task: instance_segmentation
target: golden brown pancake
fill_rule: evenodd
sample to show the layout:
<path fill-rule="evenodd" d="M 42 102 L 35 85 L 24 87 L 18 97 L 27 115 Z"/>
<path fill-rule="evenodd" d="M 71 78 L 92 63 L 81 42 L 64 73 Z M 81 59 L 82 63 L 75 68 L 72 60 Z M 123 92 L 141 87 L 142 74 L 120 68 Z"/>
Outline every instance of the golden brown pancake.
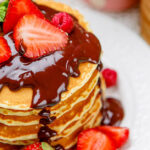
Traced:
<path fill-rule="evenodd" d="M 57 105 L 51 108 L 46 108 L 51 110 L 51 114 L 55 114 L 56 117 L 58 117 L 64 113 L 66 111 L 70 110 L 72 108 L 73 104 L 71 105 L 70 101 L 75 102 L 74 104 L 84 100 L 88 97 L 87 93 L 91 93 L 94 88 L 96 85 L 100 76 L 99 77 L 99 72 L 96 70 L 93 74 L 90 80 L 78 91 L 74 93 L 74 94 L 64 101 L 62 101 Z M 41 111 L 39 110 L 34 110 L 36 111 L 31 110 L 25 111 L 17 111 L 17 112 L 13 110 L 3 109 L 1 107 L 2 111 L 0 114 L 0 123 L 2 123 L 6 125 L 12 125 L 14 126 L 18 124 L 21 125 L 29 125 L 38 124 L 41 117 L 37 114 Z M 3 113 L 3 112 L 7 112 L 8 113 Z M 22 116 L 20 115 L 23 114 Z M 13 116 L 12 114 L 13 112 Z M 11 120 L 11 124 L 10 122 Z M 57 111 L 58 110 L 60 111 Z"/>

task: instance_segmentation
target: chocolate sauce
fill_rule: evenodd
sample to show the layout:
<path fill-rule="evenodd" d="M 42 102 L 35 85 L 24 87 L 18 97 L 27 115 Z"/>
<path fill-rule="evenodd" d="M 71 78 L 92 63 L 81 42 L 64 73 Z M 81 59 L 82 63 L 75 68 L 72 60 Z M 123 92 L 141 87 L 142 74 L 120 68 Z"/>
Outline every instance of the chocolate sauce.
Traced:
<path fill-rule="evenodd" d="M 57 118 L 54 116 L 51 117 L 50 115 L 50 111 L 45 109 L 43 109 L 39 114 L 42 118 L 40 120 L 40 124 L 46 125 L 51 123 Z"/>
<path fill-rule="evenodd" d="M 51 130 L 48 126 L 45 126 L 41 127 L 38 133 L 38 137 L 41 143 L 42 142 L 46 142 L 50 143 L 50 138 L 57 135 L 57 133 L 53 130 Z"/>
<path fill-rule="evenodd" d="M 29 87 L 33 89 L 33 98 L 31 106 L 33 108 L 43 108 L 47 106 L 52 106 L 56 104 L 60 101 L 60 96 L 62 92 L 66 91 L 68 82 L 70 76 L 75 76 L 75 77 L 79 76 L 78 66 L 80 62 L 84 62 L 99 63 L 99 59 L 101 51 L 101 47 L 98 39 L 91 33 L 85 31 L 78 23 L 77 19 L 74 19 L 74 29 L 68 37 L 69 38 L 68 43 L 64 48 L 57 51 L 49 55 L 37 60 L 33 61 L 22 56 L 16 51 L 13 40 L 9 37 L 10 33 L 4 36 L 11 48 L 12 54 L 11 59 L 0 67 L 0 90 L 6 85 L 13 91 L 18 90 L 23 87 Z M 43 6 L 38 6 L 41 11 L 42 11 L 46 18 L 50 20 L 57 11 L 47 7 Z"/>
<path fill-rule="evenodd" d="M 99 77 L 97 84 L 100 88 L 101 86 L 101 79 Z"/>
<path fill-rule="evenodd" d="M 103 63 L 100 61 L 98 64 L 97 69 L 100 73 L 103 68 Z"/>
<path fill-rule="evenodd" d="M 103 119 L 101 123 L 103 125 L 119 126 L 124 117 L 124 112 L 121 102 L 119 100 L 112 98 L 107 98 L 107 99 L 103 101 L 103 105 L 102 112 Z"/>
<path fill-rule="evenodd" d="M 102 92 L 103 93 L 101 86 L 101 78 L 99 78 L 97 84 L 99 87 L 99 94 L 103 96 Z"/>
<path fill-rule="evenodd" d="M 49 142 L 50 144 L 50 138 L 56 135 L 57 133 L 53 130 L 50 129 L 47 125 L 53 122 L 56 118 L 57 117 L 52 116 L 51 118 L 50 112 L 49 110 L 43 109 L 39 114 L 42 118 L 40 120 L 40 124 L 44 125 L 40 128 L 40 129 L 38 133 L 38 137 L 41 142 L 45 141 L 43 142 Z"/>

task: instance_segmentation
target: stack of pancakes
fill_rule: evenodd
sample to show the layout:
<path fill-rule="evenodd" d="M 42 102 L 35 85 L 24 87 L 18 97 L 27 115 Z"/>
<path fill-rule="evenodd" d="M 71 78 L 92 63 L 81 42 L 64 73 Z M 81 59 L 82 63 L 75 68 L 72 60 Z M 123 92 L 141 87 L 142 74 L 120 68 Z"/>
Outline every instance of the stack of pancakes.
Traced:
<path fill-rule="evenodd" d="M 141 3 L 141 29 L 142 35 L 146 41 L 150 44 L 150 0 L 142 0 Z"/>
<path fill-rule="evenodd" d="M 86 62 L 79 65 L 80 76 L 75 78 L 70 77 L 68 86 L 67 91 L 62 93 L 60 102 L 56 106 L 45 108 L 51 111 L 51 116 L 55 116 L 57 118 L 48 126 L 53 130 L 57 131 L 57 135 L 51 138 L 52 144 L 54 146 L 60 144 L 66 149 L 68 149 L 75 145 L 77 141 L 77 134 L 84 129 L 94 127 L 99 125 L 102 118 L 101 112 L 103 92 L 105 89 L 105 85 L 102 77 L 100 73 L 97 69 L 97 64 L 94 64 Z M 41 126 L 42 126 L 39 122 L 41 118 L 39 115 L 40 109 L 36 109 L 30 108 L 32 101 L 33 90 L 30 88 L 23 88 L 18 91 L 10 91 L 7 86 L 1 90 L 0 95 L 0 143 L 0 150 L 14 149 L 12 145 L 27 145 L 38 141 L 38 132 Z M 65 5 L 51 1 L 40 0 L 36 0 L 36 3 L 48 6 L 60 11 L 64 11 L 70 13 L 79 19 L 79 23 L 87 30 L 89 30 L 87 24 L 82 17 L 78 12 L 73 10 L 69 7 Z"/>

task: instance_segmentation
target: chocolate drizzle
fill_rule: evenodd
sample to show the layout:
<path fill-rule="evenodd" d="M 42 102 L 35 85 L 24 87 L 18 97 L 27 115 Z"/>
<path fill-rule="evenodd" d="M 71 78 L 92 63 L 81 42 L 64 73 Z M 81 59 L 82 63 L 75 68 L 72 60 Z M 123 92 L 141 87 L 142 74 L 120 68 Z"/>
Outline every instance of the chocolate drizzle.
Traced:
<path fill-rule="evenodd" d="M 40 124 L 46 125 L 51 123 L 57 118 L 54 116 L 50 117 L 50 111 L 45 109 L 43 109 L 39 114 L 42 118 L 40 120 Z"/>
<path fill-rule="evenodd" d="M 40 129 L 38 133 L 38 137 L 41 143 L 42 142 L 49 142 L 50 144 L 50 138 L 56 135 L 57 133 L 53 130 L 50 129 L 47 125 L 53 122 L 56 118 L 57 117 L 52 116 L 54 117 L 51 117 L 50 112 L 49 110 L 43 109 L 39 114 L 42 118 L 40 120 L 40 124 L 44 125 L 40 128 Z"/>
<path fill-rule="evenodd" d="M 38 137 L 41 143 L 42 142 L 46 142 L 50 143 L 50 138 L 57 135 L 57 133 L 53 130 L 51 130 L 48 126 L 44 125 L 46 126 L 41 127 L 38 133 Z"/>
<path fill-rule="evenodd" d="M 98 64 L 97 69 L 100 73 L 103 68 L 103 63 L 100 61 Z"/>
<path fill-rule="evenodd" d="M 105 100 L 103 100 L 103 104 L 102 113 L 103 119 L 101 123 L 103 125 L 119 126 L 124 117 L 124 111 L 122 105 L 120 101 L 113 98 L 108 98 Z"/>
<path fill-rule="evenodd" d="M 72 32 L 69 36 L 68 44 L 61 50 L 56 51 L 48 56 L 42 58 L 34 61 L 28 59 L 22 56 L 16 51 L 13 40 L 9 37 L 10 33 L 5 36 L 11 48 L 12 54 L 13 54 L 11 59 L 0 67 L 0 90 L 6 85 L 13 91 L 18 90 L 23 87 L 29 87 L 33 89 L 33 98 L 31 106 L 33 108 L 43 108 L 47 106 L 52 106 L 56 104 L 60 101 L 60 96 L 62 92 L 66 91 L 68 83 L 69 77 L 72 76 L 78 77 L 80 73 L 79 74 L 78 66 L 80 62 L 84 62 L 99 63 L 99 59 L 101 51 L 101 47 L 98 39 L 91 33 L 85 31 L 78 23 L 77 19 L 74 19 L 74 28 Z M 43 6 L 38 6 L 41 11 L 42 11 L 46 18 L 50 20 L 57 11 L 47 7 Z"/>

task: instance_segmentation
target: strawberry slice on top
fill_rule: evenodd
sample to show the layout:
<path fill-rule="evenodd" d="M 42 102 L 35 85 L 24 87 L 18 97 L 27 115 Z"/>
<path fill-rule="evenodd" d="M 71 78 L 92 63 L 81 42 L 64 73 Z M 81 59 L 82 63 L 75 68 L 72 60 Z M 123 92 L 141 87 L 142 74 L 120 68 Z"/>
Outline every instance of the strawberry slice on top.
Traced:
<path fill-rule="evenodd" d="M 7 42 L 4 38 L 0 36 L 0 63 L 7 61 L 11 56 L 11 51 L 9 46 L 8 46 Z"/>
<path fill-rule="evenodd" d="M 63 31 L 50 24 L 50 22 L 45 19 L 40 19 L 42 18 L 35 16 L 37 15 L 25 15 L 19 20 L 15 28 L 14 29 L 13 37 L 15 42 L 15 44 L 17 51 L 18 51 L 26 57 L 29 58 L 34 59 L 39 58 L 43 56 L 48 55 L 53 52 L 57 50 L 60 50 L 64 48 L 68 41 L 68 34 Z"/>
<path fill-rule="evenodd" d="M 44 16 L 34 3 L 30 0 L 10 0 L 7 11 L 3 26 L 3 31 L 5 34 L 13 30 L 13 29 L 17 23 L 19 19 L 23 16 L 27 14 L 34 14 L 38 16 L 39 17 L 44 18 Z"/>

